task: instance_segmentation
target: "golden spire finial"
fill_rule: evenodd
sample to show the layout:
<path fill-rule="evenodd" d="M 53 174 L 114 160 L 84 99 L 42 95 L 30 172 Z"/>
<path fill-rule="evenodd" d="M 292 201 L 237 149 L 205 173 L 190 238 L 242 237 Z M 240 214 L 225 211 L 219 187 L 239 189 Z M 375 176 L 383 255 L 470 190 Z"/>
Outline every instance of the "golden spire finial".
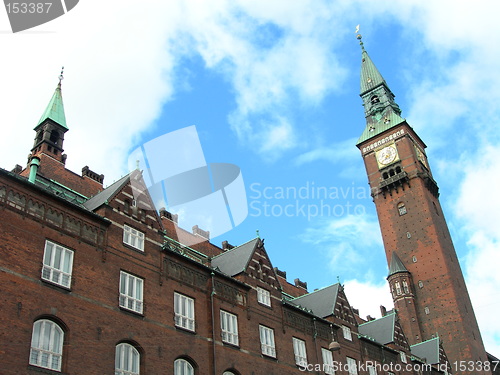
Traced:
<path fill-rule="evenodd" d="M 360 33 L 359 32 L 360 27 L 359 23 L 356 27 L 355 31 L 356 37 L 359 41 L 361 47 L 364 52 L 364 45 L 363 47 L 362 37 Z"/>

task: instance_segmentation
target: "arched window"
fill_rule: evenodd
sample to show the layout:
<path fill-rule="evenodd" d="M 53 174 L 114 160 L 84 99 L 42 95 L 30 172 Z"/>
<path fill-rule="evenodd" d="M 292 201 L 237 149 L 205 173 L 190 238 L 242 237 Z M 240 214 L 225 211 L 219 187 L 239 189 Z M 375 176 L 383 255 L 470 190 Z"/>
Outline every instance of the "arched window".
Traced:
<path fill-rule="evenodd" d="M 236 373 L 232 371 L 224 371 L 223 375 L 236 375 Z"/>
<path fill-rule="evenodd" d="M 409 288 L 408 284 L 406 280 L 404 280 L 402 281 L 403 289 L 403 290 L 405 294 L 409 294 Z"/>
<path fill-rule="evenodd" d="M 397 295 L 401 295 L 401 287 L 399 282 L 397 282 L 395 283 L 396 293 Z"/>
<path fill-rule="evenodd" d="M 61 371 L 63 342 L 64 338 L 64 332 L 60 326 L 51 320 L 43 319 L 34 322 L 29 363 L 32 365 L 57 371 Z"/>
<path fill-rule="evenodd" d="M 407 212 L 407 210 L 405 204 L 401 202 L 397 205 L 399 214 L 401 216 L 406 214 Z"/>
<path fill-rule="evenodd" d="M 371 97 L 371 102 L 372 104 L 376 104 L 380 102 L 379 98 L 377 98 L 379 97 L 375 95 Z"/>
<path fill-rule="evenodd" d="M 174 363 L 174 375 L 194 375 L 194 369 L 193 367 L 187 360 L 183 359 L 176 359 Z"/>
<path fill-rule="evenodd" d="M 116 346 L 115 357 L 115 375 L 139 375 L 140 371 L 140 355 L 138 350 L 132 345 L 128 343 L 121 343 Z"/>

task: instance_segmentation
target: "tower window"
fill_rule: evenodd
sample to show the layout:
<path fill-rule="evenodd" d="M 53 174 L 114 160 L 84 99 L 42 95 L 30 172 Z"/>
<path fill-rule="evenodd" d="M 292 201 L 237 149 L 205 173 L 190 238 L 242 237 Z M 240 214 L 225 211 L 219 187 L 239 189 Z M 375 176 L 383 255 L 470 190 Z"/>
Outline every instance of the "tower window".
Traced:
<path fill-rule="evenodd" d="M 374 104 L 380 103 L 380 101 L 378 97 L 379 96 L 373 95 L 375 96 L 371 97 L 371 103 Z"/>
<path fill-rule="evenodd" d="M 399 214 L 401 216 L 406 214 L 407 212 L 407 210 L 405 204 L 401 202 L 397 205 Z"/>
<path fill-rule="evenodd" d="M 419 288 L 423 288 L 424 286 L 423 282 L 420 280 L 418 283 Z"/>
<path fill-rule="evenodd" d="M 51 133 L 50 137 L 50 141 L 57 144 L 57 142 L 60 136 L 58 131 L 54 130 Z"/>
<path fill-rule="evenodd" d="M 399 282 L 397 282 L 395 283 L 396 295 L 401 295 L 401 287 Z"/>
<path fill-rule="evenodd" d="M 409 288 L 408 284 L 406 280 L 404 280 L 402 281 L 403 289 L 403 290 L 405 294 L 409 294 Z"/>
<path fill-rule="evenodd" d="M 427 307 L 425 307 L 424 310 L 426 315 L 430 314 L 430 309 Z"/>
<path fill-rule="evenodd" d="M 415 264 L 417 262 L 417 258 L 418 257 L 414 256 L 413 255 L 412 260 Z"/>

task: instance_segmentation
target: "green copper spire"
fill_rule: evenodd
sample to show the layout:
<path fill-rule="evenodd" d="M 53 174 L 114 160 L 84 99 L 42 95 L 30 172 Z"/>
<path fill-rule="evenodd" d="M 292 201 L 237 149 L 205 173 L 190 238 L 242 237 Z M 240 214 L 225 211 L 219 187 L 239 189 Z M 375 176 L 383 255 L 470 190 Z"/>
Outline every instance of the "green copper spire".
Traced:
<path fill-rule="evenodd" d="M 393 252 L 392 255 L 389 270 L 389 275 L 387 276 L 390 276 L 397 273 L 404 272 L 409 272 L 401 260 L 396 253 L 397 252 Z"/>
<path fill-rule="evenodd" d="M 63 69 L 59 77 L 59 82 L 57 87 L 49 103 L 37 124 L 37 126 L 47 119 L 50 119 L 60 125 L 66 129 L 68 129 L 66 122 L 62 96 L 61 89 L 61 82 L 63 78 Z"/>
<path fill-rule="evenodd" d="M 361 35 L 358 33 L 357 38 L 360 42 L 362 54 L 360 93 L 365 111 L 366 123 L 366 127 L 357 143 L 358 145 L 371 138 L 376 136 L 397 125 L 405 121 L 400 115 L 401 111 L 394 99 L 395 97 L 389 88 L 386 82 L 372 61 L 364 47 Z"/>

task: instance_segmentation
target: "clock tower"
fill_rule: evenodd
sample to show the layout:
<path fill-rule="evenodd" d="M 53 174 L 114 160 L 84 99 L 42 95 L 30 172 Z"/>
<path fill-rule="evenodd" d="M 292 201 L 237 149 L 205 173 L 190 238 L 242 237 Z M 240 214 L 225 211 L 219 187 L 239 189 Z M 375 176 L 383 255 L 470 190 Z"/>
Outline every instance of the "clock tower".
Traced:
<path fill-rule="evenodd" d="M 439 200 L 439 188 L 433 176 L 425 151 L 426 145 L 401 115 L 401 111 L 394 99 L 394 95 L 366 51 L 358 34 L 362 51 L 361 92 L 367 125 L 357 143 L 364 161 L 373 199 L 375 203 L 389 267 L 389 281 L 396 309 L 402 326 L 411 345 L 439 336 L 450 361 L 478 361 L 485 363 L 487 358 L 481 336 L 460 266 Z M 490 374 L 491 372 L 474 371 L 469 374 Z"/>

